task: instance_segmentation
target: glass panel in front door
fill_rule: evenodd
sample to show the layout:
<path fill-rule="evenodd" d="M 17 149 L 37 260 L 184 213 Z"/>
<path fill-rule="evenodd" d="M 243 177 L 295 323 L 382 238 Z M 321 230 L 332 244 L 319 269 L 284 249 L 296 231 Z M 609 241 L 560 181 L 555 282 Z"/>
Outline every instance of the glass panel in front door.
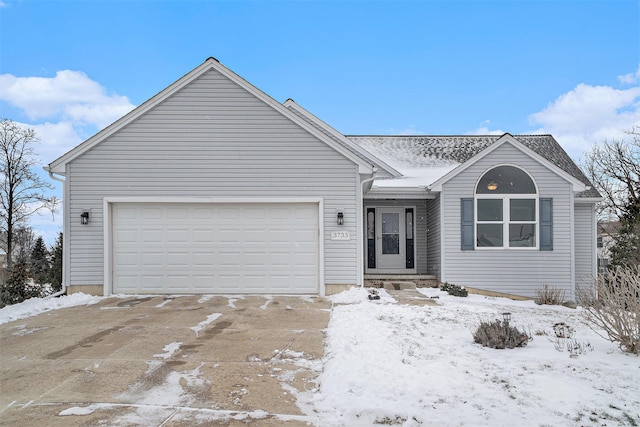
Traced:
<path fill-rule="evenodd" d="M 382 213 L 382 228 L 381 232 L 382 236 L 382 254 L 400 254 L 400 217 L 399 213 Z"/>

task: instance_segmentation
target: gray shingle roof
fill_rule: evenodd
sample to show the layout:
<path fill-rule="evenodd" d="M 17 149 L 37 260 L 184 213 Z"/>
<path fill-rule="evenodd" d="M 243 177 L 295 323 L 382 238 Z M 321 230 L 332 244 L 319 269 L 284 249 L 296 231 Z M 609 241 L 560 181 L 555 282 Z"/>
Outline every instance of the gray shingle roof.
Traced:
<path fill-rule="evenodd" d="M 440 136 L 392 136 L 370 135 L 346 135 L 348 139 L 362 147 L 370 149 L 384 160 L 385 155 L 396 156 L 401 152 L 405 162 L 407 154 L 415 158 L 414 166 L 428 167 L 435 162 L 448 163 L 464 163 L 500 139 L 501 135 L 462 135 Z M 577 197 L 587 198 L 600 197 L 600 195 L 589 180 L 558 143 L 551 135 L 511 135 L 519 142 L 588 186 L 587 190 L 578 194 Z"/>

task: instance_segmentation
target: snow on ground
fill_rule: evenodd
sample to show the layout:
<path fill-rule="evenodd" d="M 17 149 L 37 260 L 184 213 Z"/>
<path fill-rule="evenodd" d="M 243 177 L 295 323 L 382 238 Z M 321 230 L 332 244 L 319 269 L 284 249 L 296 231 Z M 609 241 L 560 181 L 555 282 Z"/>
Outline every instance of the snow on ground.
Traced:
<path fill-rule="evenodd" d="M 195 332 L 196 336 L 198 336 L 200 331 L 202 330 L 208 325 L 213 322 L 223 314 L 219 313 L 212 313 L 211 315 L 207 316 L 207 318 L 203 321 L 198 323 L 198 324 L 199 325 L 189 328 Z"/>
<path fill-rule="evenodd" d="M 46 311 L 62 308 L 69 307 L 94 304 L 100 301 L 103 297 L 97 297 L 80 293 L 76 293 L 71 295 L 55 298 L 35 298 L 29 299 L 19 304 L 11 305 L 0 309 L 0 324 L 2 324 L 36 315 Z"/>
<path fill-rule="evenodd" d="M 439 306 L 403 306 L 396 304 L 381 290 L 381 301 L 369 301 L 365 289 L 354 289 L 334 297 L 334 306 L 328 331 L 323 372 L 319 378 L 320 392 L 315 395 L 315 409 L 321 413 L 322 425 L 345 426 L 382 424 L 444 426 L 468 425 L 481 426 L 516 425 L 558 426 L 567 425 L 640 425 L 640 357 L 621 353 L 615 345 L 599 337 L 583 323 L 580 310 L 554 306 L 537 306 L 531 301 L 516 301 L 472 295 L 466 298 L 453 297 L 436 289 L 421 289 L 422 294 L 438 297 Z M 511 324 L 529 332 L 533 337 L 526 347 L 507 350 L 488 349 L 473 343 L 472 333 L 482 320 L 502 319 L 503 312 L 512 312 Z M 581 344 L 590 344 L 593 350 L 572 358 L 568 351 L 556 351 L 553 324 L 563 322 L 576 329 L 574 339 Z"/>
<path fill-rule="evenodd" d="M 438 306 L 415 306 L 401 305 L 382 289 L 379 301 L 369 301 L 367 290 L 354 288 L 330 298 L 334 304 L 328 329 L 324 360 L 309 362 L 299 353 L 284 350 L 277 358 L 321 372 L 318 381 L 321 386 L 301 393 L 287 384 L 288 378 L 280 378 L 284 389 L 297 395 L 299 408 L 320 426 L 367 426 L 376 424 L 411 426 L 504 426 L 508 425 L 565 426 L 640 425 L 640 357 L 622 353 L 616 345 L 600 337 L 584 324 L 581 310 L 554 306 L 538 306 L 531 302 L 471 295 L 466 298 L 453 297 L 437 289 L 419 289 L 426 296 L 437 297 Z M 488 349 L 473 343 L 472 333 L 482 320 L 502 319 L 503 312 L 511 312 L 511 324 L 527 331 L 533 338 L 526 347 L 507 350 Z M 59 298 L 30 300 L 0 310 L 0 324 L 59 308 L 99 302 L 102 298 L 75 294 Z M 141 407 L 137 417 L 145 418 L 146 403 L 158 401 L 184 405 L 180 384 L 185 381 L 195 387 L 201 386 L 200 371 L 196 370 L 176 374 L 137 402 Z M 561 321 L 575 329 L 573 344 L 581 344 L 586 351 L 575 356 L 560 347 L 569 341 L 555 338 L 553 325 Z M 204 409 L 199 416 L 231 419 L 237 415 L 215 411 L 208 415 Z M 164 353 L 153 356 L 160 358 L 172 353 L 181 343 L 172 343 L 163 348 Z M 217 316 L 213 313 L 197 329 L 214 321 Z M 253 418 L 267 417 L 260 411 Z"/>

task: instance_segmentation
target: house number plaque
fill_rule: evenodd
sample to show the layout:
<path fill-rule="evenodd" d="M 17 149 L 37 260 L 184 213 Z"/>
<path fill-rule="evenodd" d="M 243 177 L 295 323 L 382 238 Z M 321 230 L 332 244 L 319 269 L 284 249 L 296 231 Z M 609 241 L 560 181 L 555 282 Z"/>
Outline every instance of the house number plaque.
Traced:
<path fill-rule="evenodd" d="M 333 231 L 331 234 L 331 240 L 350 240 L 350 235 L 348 231 Z"/>

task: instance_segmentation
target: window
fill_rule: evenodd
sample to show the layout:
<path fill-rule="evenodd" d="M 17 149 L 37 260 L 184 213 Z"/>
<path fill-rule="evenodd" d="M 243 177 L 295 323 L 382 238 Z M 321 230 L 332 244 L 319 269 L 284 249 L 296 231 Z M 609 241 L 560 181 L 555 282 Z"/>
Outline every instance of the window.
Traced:
<path fill-rule="evenodd" d="M 382 213 L 382 228 L 381 232 L 382 244 L 382 254 L 393 255 L 400 254 L 400 215 L 397 213 Z"/>
<path fill-rule="evenodd" d="M 488 171 L 480 180 L 476 189 L 475 221 L 476 235 L 476 248 L 534 248 L 538 246 L 536 235 L 538 220 L 537 216 L 538 208 L 537 190 L 533 181 L 527 173 L 515 166 L 498 166 Z"/>

